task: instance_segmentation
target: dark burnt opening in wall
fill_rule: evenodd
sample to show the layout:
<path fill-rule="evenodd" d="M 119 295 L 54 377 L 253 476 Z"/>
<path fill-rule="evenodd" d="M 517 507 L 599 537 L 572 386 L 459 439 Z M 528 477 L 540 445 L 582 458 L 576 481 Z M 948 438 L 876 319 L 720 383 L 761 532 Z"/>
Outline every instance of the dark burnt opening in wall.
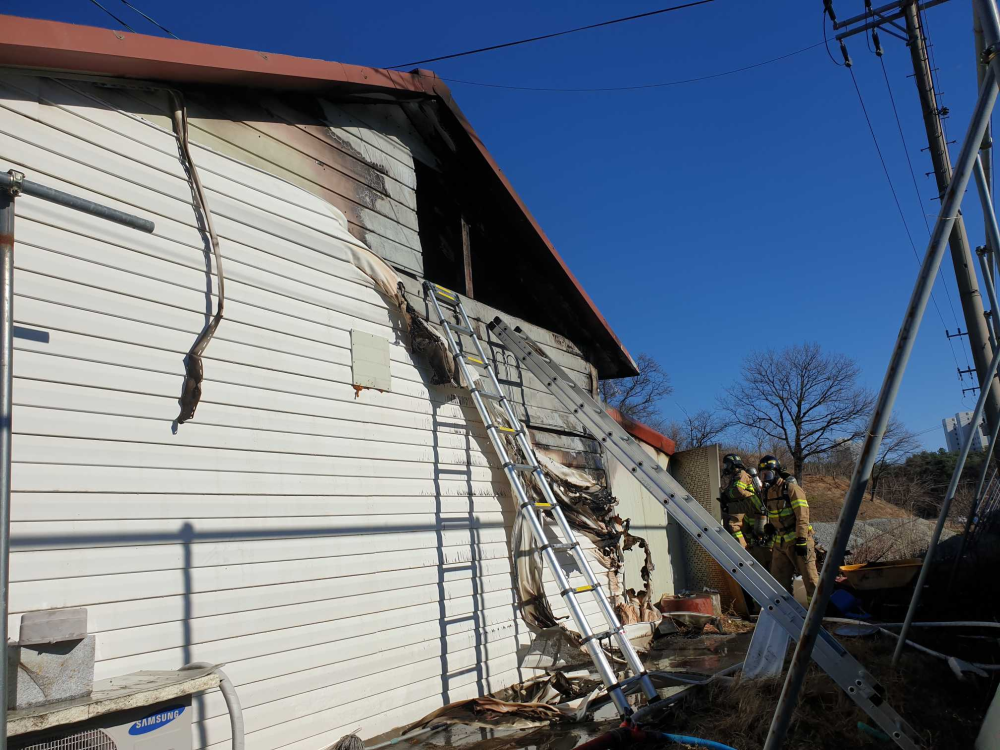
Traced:
<path fill-rule="evenodd" d="M 420 243 L 423 257 L 424 275 L 426 279 L 465 294 L 465 280 L 461 224 L 462 220 L 462 211 L 458 203 L 446 186 L 446 178 L 435 169 L 415 159 L 417 217 Z"/>
<path fill-rule="evenodd" d="M 488 228 L 471 196 L 467 195 L 460 201 L 449 186 L 448 178 L 432 167 L 415 160 L 415 171 L 417 183 L 417 215 L 425 278 L 504 312 L 530 320 L 545 316 L 531 307 L 539 302 L 535 294 L 537 278 L 532 279 L 522 254 L 504 232 L 496 226 Z M 467 258 L 463 245 L 463 221 L 466 228 L 469 250 Z M 467 264 L 471 268 L 472 294 L 467 285 Z"/>

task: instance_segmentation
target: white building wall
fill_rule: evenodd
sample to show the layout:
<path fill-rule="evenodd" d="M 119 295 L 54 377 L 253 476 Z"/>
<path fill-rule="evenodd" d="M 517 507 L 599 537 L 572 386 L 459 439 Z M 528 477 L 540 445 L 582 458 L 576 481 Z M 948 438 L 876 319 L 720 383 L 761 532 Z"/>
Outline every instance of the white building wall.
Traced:
<path fill-rule="evenodd" d="M 216 277 L 206 273 L 205 247 L 174 138 L 137 98 L 133 112 L 106 105 L 104 90 L 79 82 L 57 82 L 0 72 L 0 164 L 53 187 L 154 220 L 157 231 L 147 235 L 27 197 L 16 203 L 14 446 L 10 628 L 16 639 L 20 612 L 61 607 L 86 606 L 97 641 L 97 679 L 144 669 L 173 669 L 193 660 L 225 664 L 243 702 L 249 750 L 320 749 L 356 728 L 366 738 L 411 721 L 447 702 L 498 689 L 523 677 L 517 652 L 528 640 L 512 594 L 508 541 L 513 512 L 509 488 L 474 414 L 452 389 L 431 387 L 404 345 L 398 321 L 364 275 L 347 262 L 348 222 L 326 202 L 266 172 L 197 144 L 193 150 L 221 238 L 226 278 L 226 317 L 206 353 L 204 395 L 193 422 L 175 425 L 185 354 L 215 308 Z M 349 335 L 353 328 L 390 340 L 392 391 L 353 390 Z M 229 747 L 229 726 L 222 696 L 214 692 L 195 702 L 195 747 Z M 519 321 L 586 385 L 590 366 L 542 330 Z M 540 423 L 563 424 L 569 417 L 544 404 L 534 412 Z M 523 401 L 549 404 L 525 377 Z M 412 233 L 385 228 L 383 242 L 412 241 Z M 552 435 L 550 448 L 577 447 L 576 438 Z M 405 157 L 396 164 L 405 181 Z"/>
<path fill-rule="evenodd" d="M 947 418 L 942 421 L 946 439 L 946 444 L 949 451 L 959 451 L 967 438 L 972 422 L 973 412 L 969 411 L 956 413 L 955 418 Z M 971 449 L 975 451 L 983 451 L 989 446 L 989 436 L 984 429 L 984 422 L 980 423 L 974 430 Z"/>

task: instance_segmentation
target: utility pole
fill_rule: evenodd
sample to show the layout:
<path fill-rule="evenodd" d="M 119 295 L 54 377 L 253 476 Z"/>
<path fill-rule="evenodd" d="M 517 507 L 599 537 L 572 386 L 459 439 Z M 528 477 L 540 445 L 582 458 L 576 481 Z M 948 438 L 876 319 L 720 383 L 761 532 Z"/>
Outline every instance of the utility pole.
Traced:
<path fill-rule="evenodd" d="M 977 15 L 973 11 L 976 70 L 977 70 L 977 89 L 981 87 L 986 71 L 987 65 L 983 63 L 983 54 L 985 47 L 982 25 Z M 989 123 L 980 148 L 980 155 L 987 188 L 992 198 L 992 127 Z M 984 215 L 985 232 L 987 253 L 986 273 L 989 273 L 995 289 L 997 282 L 995 275 L 995 262 L 1000 251 L 1000 247 L 992 247 L 990 219 Z M 1000 331 L 994 326 L 994 336 L 1000 335 Z"/>
<path fill-rule="evenodd" d="M 916 0 L 904 0 L 902 8 L 908 37 L 908 43 L 933 166 L 940 198 L 944 195 L 952 178 L 952 167 L 935 92 L 925 39 Z M 969 242 L 961 214 L 959 214 L 949 239 L 949 244 L 970 345 L 980 384 L 984 386 L 993 352 Z M 991 378 L 985 412 L 986 419 L 991 431 L 1000 419 L 1000 382 L 995 378 Z"/>

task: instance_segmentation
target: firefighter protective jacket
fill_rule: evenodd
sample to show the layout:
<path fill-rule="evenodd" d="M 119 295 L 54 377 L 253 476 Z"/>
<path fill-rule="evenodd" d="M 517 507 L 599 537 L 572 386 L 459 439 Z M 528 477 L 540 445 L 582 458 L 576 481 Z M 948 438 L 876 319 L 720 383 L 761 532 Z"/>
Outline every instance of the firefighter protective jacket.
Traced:
<path fill-rule="evenodd" d="M 780 477 L 773 484 L 766 488 L 764 492 L 769 522 L 777 529 L 777 535 L 775 541 L 781 543 L 793 541 L 798 537 L 807 538 L 812 528 L 809 522 L 809 509 L 804 490 L 794 480 Z"/>

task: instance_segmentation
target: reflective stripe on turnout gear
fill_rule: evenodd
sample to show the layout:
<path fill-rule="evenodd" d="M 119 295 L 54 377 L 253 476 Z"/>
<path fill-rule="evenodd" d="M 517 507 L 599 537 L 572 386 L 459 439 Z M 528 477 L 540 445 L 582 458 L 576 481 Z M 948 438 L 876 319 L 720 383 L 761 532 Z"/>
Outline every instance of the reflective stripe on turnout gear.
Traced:
<path fill-rule="evenodd" d="M 775 539 L 777 541 L 783 543 L 796 540 L 798 537 L 798 533 L 796 529 L 794 531 L 776 536 Z M 807 530 L 811 533 L 813 533 L 813 528 L 811 524 L 810 524 Z"/>

